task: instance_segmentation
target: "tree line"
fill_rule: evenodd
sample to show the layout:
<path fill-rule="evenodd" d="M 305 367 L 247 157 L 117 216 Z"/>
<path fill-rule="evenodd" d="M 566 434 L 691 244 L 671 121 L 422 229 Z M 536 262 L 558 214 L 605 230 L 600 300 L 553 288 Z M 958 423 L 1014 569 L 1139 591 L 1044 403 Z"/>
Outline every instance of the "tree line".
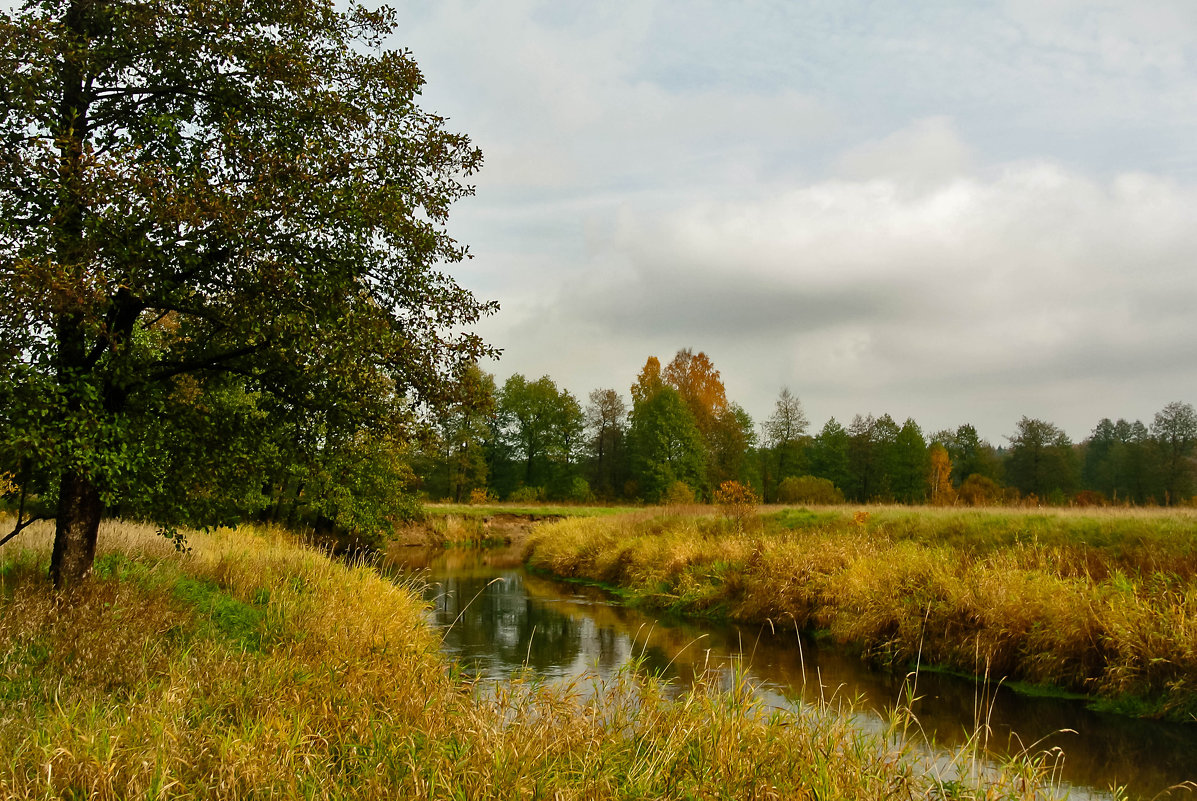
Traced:
<path fill-rule="evenodd" d="M 757 425 L 741 406 L 728 400 L 720 375 L 706 354 L 682 348 L 666 366 L 651 356 L 629 389 L 630 404 L 616 388 L 595 389 L 584 402 L 546 376 L 533 380 L 516 373 L 499 387 L 492 376 L 473 366 L 467 373 L 461 397 L 444 416 L 430 422 L 430 436 L 411 461 L 426 497 L 461 502 L 474 498 L 655 503 L 689 499 L 708 500 L 725 481 L 740 482 L 768 503 L 896 502 L 910 504 L 1083 504 L 1173 505 L 1190 501 L 1197 485 L 1197 416 L 1191 403 L 1170 402 L 1148 423 L 1102 418 L 1084 441 L 1075 444 L 1056 424 L 1023 416 L 1001 446 L 983 440 L 971 424 L 927 433 L 915 420 L 856 414 L 846 425 L 833 418 L 814 431 L 799 398 L 788 388 L 781 389 L 771 414 Z"/>

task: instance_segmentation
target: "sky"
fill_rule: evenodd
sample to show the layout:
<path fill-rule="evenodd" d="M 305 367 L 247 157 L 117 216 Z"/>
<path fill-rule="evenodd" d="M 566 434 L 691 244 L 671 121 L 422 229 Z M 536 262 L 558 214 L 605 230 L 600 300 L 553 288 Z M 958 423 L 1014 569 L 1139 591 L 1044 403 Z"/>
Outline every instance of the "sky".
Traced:
<path fill-rule="evenodd" d="M 760 422 L 767 418 L 782 386 L 799 395 L 816 432 L 831 416 L 845 424 L 857 413 L 914 418 L 928 433 L 969 423 L 996 445 L 1004 444 L 1023 415 L 1055 423 L 1080 442 L 1102 417 L 1150 420 L 1169 401 L 1197 402 L 1197 4 L 1189 0 L 1016 0 L 987 2 L 844 0 L 611 0 L 397 0 L 399 31 L 392 44 L 410 49 L 428 81 L 421 102 L 481 146 L 486 160 L 473 196 L 453 208 L 449 229 L 474 257 L 451 270 L 459 282 L 502 308 L 477 328 L 504 356 L 483 366 L 502 383 L 510 374 L 548 375 L 583 400 L 597 387 L 627 391 L 650 354 L 666 362 L 682 347 L 705 352 L 720 371 L 729 396 Z"/>
<path fill-rule="evenodd" d="M 511 374 L 548 375 L 584 402 L 592 389 L 613 388 L 625 396 L 649 355 L 667 362 L 681 347 L 705 352 L 720 371 L 729 397 L 762 423 L 784 386 L 800 396 L 815 433 L 831 416 L 846 424 L 857 413 L 912 418 L 928 433 L 969 423 L 995 445 L 1004 445 L 1023 415 L 1050 421 L 1082 441 L 1102 417 L 1150 421 L 1170 401 L 1197 403 L 1197 3 L 1192 0 L 567 0 L 391 0 L 400 28 L 389 45 L 410 50 L 427 78 L 421 104 L 481 146 L 486 158 L 473 196 L 453 207 L 448 230 L 474 257 L 449 269 L 459 283 L 502 308 L 475 329 L 504 354 L 483 366 L 501 383 Z"/>

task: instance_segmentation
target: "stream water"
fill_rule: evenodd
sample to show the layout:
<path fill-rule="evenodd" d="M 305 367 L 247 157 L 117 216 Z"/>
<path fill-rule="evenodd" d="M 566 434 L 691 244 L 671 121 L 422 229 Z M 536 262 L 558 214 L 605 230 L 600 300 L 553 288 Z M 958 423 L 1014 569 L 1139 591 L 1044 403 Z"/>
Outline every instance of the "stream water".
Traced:
<path fill-rule="evenodd" d="M 635 656 L 643 657 L 644 669 L 659 672 L 682 687 L 710 666 L 727 670 L 739 658 L 756 690 L 774 705 L 841 699 L 855 700 L 862 725 L 879 725 L 885 712 L 907 696 L 906 676 L 873 670 L 842 650 L 817 644 L 795 632 L 702 623 L 655 617 L 615 604 L 600 590 L 550 580 L 525 572 L 516 549 L 435 551 L 409 547 L 392 549 L 383 568 L 394 575 L 422 577 L 431 623 L 443 631 L 443 649 L 472 674 L 499 681 L 527 669 L 548 680 L 593 674 L 606 679 Z M 1111 798 L 1110 787 L 1123 786 L 1131 799 L 1148 799 L 1181 782 L 1197 781 L 1197 725 L 1162 724 L 1091 712 L 1077 701 L 1022 696 L 1004 687 L 989 687 L 956 677 L 921 671 L 915 680 L 913 712 L 928 740 L 951 750 L 975 732 L 987 730 L 986 747 L 995 755 L 1060 748 L 1059 774 L 1073 798 Z M 1174 798 L 1197 798 L 1196 789 L 1174 791 Z"/>

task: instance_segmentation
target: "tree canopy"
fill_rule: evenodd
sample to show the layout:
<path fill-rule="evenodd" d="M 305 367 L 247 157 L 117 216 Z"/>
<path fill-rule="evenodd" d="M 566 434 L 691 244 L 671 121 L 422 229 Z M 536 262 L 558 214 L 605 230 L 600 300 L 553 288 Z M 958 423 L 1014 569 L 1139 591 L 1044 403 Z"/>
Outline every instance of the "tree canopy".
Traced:
<path fill-rule="evenodd" d="M 676 482 L 682 482 L 692 490 L 702 486 L 705 475 L 705 448 L 702 436 L 693 415 L 681 394 L 671 386 L 664 386 L 651 396 L 636 403 L 633 408 L 628 435 L 632 474 L 644 498 L 654 501 L 660 500 L 667 489 Z"/>
<path fill-rule="evenodd" d="M 415 103 L 424 79 L 409 53 L 382 48 L 396 24 L 390 10 L 338 9 L 328 0 L 251 0 L 230 4 L 177 0 L 46 0 L 0 16 L 0 132 L 6 155 L 0 162 L 0 449 L 19 462 L 18 478 L 43 495 L 57 524 L 51 571 L 56 585 L 75 583 L 89 571 L 102 510 L 174 484 L 165 479 L 185 466 L 161 460 L 163 443 L 187 437 L 196 418 L 218 421 L 209 433 L 220 442 L 223 419 L 258 420 L 262 437 L 238 442 L 250 451 L 259 443 L 286 459 L 331 469 L 338 455 L 364 443 L 395 441 L 420 407 L 452 401 L 459 371 L 490 350 L 467 326 L 494 309 L 458 286 L 442 267 L 468 255 L 445 229 L 450 205 L 473 190 L 465 181 L 481 164 L 481 152 Z"/>
<path fill-rule="evenodd" d="M 1070 440 L 1060 428 L 1049 422 L 1024 416 L 1018 421 L 1016 434 L 1010 438 L 1011 447 L 1006 470 L 1009 483 L 1025 494 L 1031 494 L 1045 500 L 1052 492 L 1067 493 L 1073 490 L 1076 483 L 1077 467 Z"/>
<path fill-rule="evenodd" d="M 1191 404 L 1180 402 L 1171 402 L 1155 415 L 1151 430 L 1157 444 L 1165 504 L 1170 504 L 1192 493 L 1194 468 L 1192 458 L 1197 449 L 1197 412 Z"/>
<path fill-rule="evenodd" d="M 615 389 L 595 389 L 581 414 L 576 398 L 546 375 L 534 382 L 513 374 L 501 394 L 506 396 L 491 419 L 489 440 L 480 432 L 472 437 L 488 468 L 474 473 L 474 488 L 483 477 L 494 498 L 579 501 L 586 500 L 677 503 L 714 499 L 719 488 L 729 482 L 748 488 L 767 503 L 889 503 L 950 505 L 1024 504 L 1028 505 L 1193 504 L 1197 464 L 1197 414 L 1190 403 L 1170 402 L 1155 417 L 1150 429 L 1141 422 L 1101 420 L 1087 439 L 1075 444 L 1052 422 L 1023 417 L 1007 448 L 994 448 L 969 423 L 927 434 L 912 417 L 899 425 L 891 415 L 855 415 L 847 428 L 831 417 L 816 435 L 806 433 L 809 423 L 796 394 L 784 388 L 757 433 L 750 415 L 737 403 L 727 399 L 710 359 L 684 348 L 664 370 L 658 358 L 649 356 L 631 388 L 631 408 Z M 695 410 L 710 412 L 712 407 L 688 401 L 677 385 L 679 376 L 702 374 L 712 397 L 722 398 L 722 412 L 709 414 L 710 432 L 702 432 Z M 446 474 L 456 457 L 450 451 L 424 460 L 425 489 L 432 498 L 461 498 L 439 475 Z"/>
<path fill-rule="evenodd" d="M 571 466 L 576 463 L 582 444 L 584 417 L 579 401 L 567 390 L 560 389 L 548 375 L 532 381 L 517 373 L 505 382 L 499 394 L 498 409 L 499 438 L 503 439 L 511 456 L 524 464 L 518 482 L 528 488 L 551 485 L 567 485 L 573 477 Z"/>

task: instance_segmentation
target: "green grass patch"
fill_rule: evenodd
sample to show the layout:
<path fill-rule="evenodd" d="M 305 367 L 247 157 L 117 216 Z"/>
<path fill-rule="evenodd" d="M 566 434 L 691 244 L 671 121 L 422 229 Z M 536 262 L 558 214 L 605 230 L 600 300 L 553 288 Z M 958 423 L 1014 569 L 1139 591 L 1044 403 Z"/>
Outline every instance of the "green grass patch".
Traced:
<path fill-rule="evenodd" d="M 181 577 L 173 585 L 173 596 L 194 608 L 200 619 L 209 621 L 215 631 L 248 651 L 261 651 L 264 630 L 264 613 L 261 606 L 248 604 L 238 600 L 225 591 L 213 580 Z M 268 603 L 269 593 L 264 588 L 254 590 L 256 600 Z"/>
<path fill-rule="evenodd" d="M 17 586 L 37 581 L 39 577 L 44 578 L 48 572 L 49 560 L 44 555 L 28 549 L 17 550 L 11 546 L 0 554 L 0 597 L 9 597 Z"/>
<path fill-rule="evenodd" d="M 804 508 L 786 509 L 770 513 L 766 513 L 765 518 L 770 525 L 793 531 L 800 531 L 816 529 L 822 529 L 841 528 L 851 524 L 852 517 L 851 513 L 840 511 L 814 511 Z"/>
<path fill-rule="evenodd" d="M 133 581 L 144 586 L 159 586 L 163 583 L 154 576 L 154 562 L 146 559 L 136 559 L 127 554 L 119 552 L 113 552 L 98 555 L 93 565 L 93 578 L 102 581 Z"/>

